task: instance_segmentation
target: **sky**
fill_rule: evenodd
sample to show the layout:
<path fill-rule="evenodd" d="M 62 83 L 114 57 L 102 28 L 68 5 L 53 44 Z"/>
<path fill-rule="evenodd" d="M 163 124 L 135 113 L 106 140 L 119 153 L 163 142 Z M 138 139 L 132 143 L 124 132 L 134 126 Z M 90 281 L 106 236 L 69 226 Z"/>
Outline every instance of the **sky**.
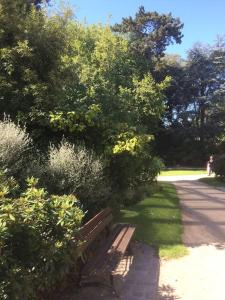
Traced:
<path fill-rule="evenodd" d="M 67 0 L 66 2 L 74 9 L 75 15 L 78 20 L 81 21 L 85 20 L 88 24 L 97 23 L 101 23 L 105 24 L 110 21 L 111 25 L 117 22 L 121 22 L 122 17 L 134 16 L 137 11 L 139 6 L 143 5 L 146 11 L 156 11 L 160 13 L 172 13 L 173 17 L 179 17 L 182 22 L 184 23 L 182 44 L 169 46 L 166 52 L 179 54 L 185 59 L 187 52 L 195 43 L 200 42 L 204 44 L 212 44 L 215 40 L 217 35 L 225 35 L 225 0 L 140 0 Z"/>

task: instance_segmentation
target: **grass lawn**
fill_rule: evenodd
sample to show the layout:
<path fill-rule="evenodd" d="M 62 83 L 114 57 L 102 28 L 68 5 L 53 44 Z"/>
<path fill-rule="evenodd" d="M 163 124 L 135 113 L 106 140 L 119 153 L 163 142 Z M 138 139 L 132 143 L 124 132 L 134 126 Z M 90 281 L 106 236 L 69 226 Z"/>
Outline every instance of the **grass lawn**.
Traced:
<path fill-rule="evenodd" d="M 188 175 L 192 175 L 205 174 L 207 173 L 206 170 L 202 169 L 203 170 L 195 169 L 184 170 L 180 169 L 182 170 L 166 170 L 161 172 L 160 175 L 163 176 L 171 176 Z"/>
<path fill-rule="evenodd" d="M 165 258 L 175 258 L 187 254 L 187 250 L 183 244 L 181 239 L 182 229 L 180 207 L 178 198 L 174 186 L 169 183 L 160 183 L 158 191 L 151 196 L 144 199 L 138 203 L 120 211 L 119 222 L 128 222 L 137 226 L 135 236 L 136 240 L 142 241 L 159 249 L 159 256 Z"/>
<path fill-rule="evenodd" d="M 214 178 L 208 177 L 210 178 L 201 178 L 200 181 L 204 183 L 208 184 L 214 187 L 225 187 L 225 182 L 220 180 L 219 178 L 213 177 Z"/>

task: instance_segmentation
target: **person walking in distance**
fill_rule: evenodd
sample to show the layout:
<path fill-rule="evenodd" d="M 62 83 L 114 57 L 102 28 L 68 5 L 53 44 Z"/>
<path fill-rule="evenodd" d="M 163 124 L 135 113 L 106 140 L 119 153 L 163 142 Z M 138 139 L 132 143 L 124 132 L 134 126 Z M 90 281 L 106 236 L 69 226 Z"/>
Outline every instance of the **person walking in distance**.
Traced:
<path fill-rule="evenodd" d="M 208 176 L 212 175 L 213 171 L 213 155 L 211 155 L 208 162 L 207 163 L 207 170 Z"/>

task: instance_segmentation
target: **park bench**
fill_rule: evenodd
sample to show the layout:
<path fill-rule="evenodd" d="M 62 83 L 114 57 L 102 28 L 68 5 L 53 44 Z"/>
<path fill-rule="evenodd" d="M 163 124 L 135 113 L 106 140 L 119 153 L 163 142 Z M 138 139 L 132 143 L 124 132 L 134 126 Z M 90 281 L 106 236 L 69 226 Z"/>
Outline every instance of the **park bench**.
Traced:
<path fill-rule="evenodd" d="M 125 253 L 130 250 L 130 243 L 135 230 L 135 227 L 129 224 L 119 224 L 113 225 L 113 217 L 111 208 L 106 208 L 96 215 L 79 230 L 79 237 L 82 242 L 79 250 L 80 256 L 80 263 L 79 286 L 81 287 L 93 285 L 106 286 L 112 288 L 114 293 L 118 296 L 114 282 L 114 276 L 113 274 Z"/>

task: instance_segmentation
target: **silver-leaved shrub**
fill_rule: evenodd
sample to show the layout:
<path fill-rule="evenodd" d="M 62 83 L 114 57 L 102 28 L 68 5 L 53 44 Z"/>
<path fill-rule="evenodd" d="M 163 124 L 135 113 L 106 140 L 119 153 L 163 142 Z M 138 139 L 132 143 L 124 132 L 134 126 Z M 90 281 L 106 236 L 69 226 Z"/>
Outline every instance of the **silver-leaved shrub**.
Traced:
<path fill-rule="evenodd" d="M 109 192 L 109 189 L 104 174 L 104 169 L 103 162 L 93 152 L 88 150 L 83 146 L 76 146 L 64 140 L 60 144 L 59 146 L 51 146 L 49 150 L 49 155 L 47 165 L 47 170 L 49 182 L 48 189 L 60 194 L 69 193 L 75 194 L 78 198 L 84 210 L 91 210 L 93 206 L 97 210 L 102 206 Z"/>
<path fill-rule="evenodd" d="M 26 154 L 31 147 L 32 143 L 31 139 L 27 133 L 25 129 L 14 123 L 6 116 L 3 121 L 0 121 L 0 169 L 6 169 L 8 174 L 12 175 L 16 175 L 24 167 L 24 163 L 26 159 Z"/>

